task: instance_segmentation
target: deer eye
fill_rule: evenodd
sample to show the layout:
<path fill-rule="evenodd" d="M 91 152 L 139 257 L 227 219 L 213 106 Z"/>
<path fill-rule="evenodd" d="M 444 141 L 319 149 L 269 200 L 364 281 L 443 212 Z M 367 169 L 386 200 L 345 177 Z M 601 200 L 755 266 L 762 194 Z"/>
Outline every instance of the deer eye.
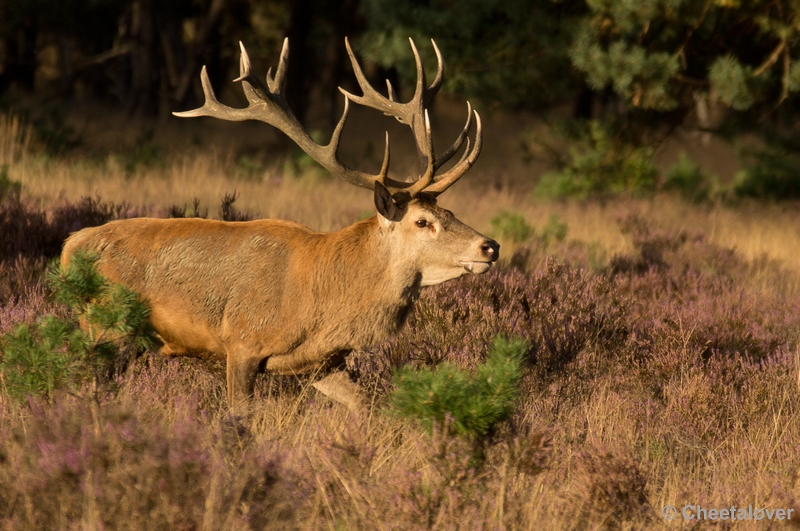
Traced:
<path fill-rule="evenodd" d="M 426 220 L 424 219 L 420 219 L 416 221 L 416 225 L 420 228 L 425 228 L 428 224 Z"/>

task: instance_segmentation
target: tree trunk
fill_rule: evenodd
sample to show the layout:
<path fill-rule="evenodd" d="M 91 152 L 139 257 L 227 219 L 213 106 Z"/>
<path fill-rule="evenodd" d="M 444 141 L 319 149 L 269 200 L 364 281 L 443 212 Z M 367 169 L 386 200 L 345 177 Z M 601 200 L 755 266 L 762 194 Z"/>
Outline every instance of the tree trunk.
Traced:
<path fill-rule="evenodd" d="M 159 70 L 157 60 L 157 40 L 154 16 L 154 0 L 137 0 L 132 3 L 131 10 L 130 30 L 131 48 L 130 56 L 131 66 L 131 77 L 127 108 L 130 113 L 153 114 L 157 111 L 159 84 Z"/>
<path fill-rule="evenodd" d="M 309 40 L 314 21 L 315 7 L 313 0 L 295 0 L 292 4 L 291 23 L 288 33 L 290 45 L 290 57 L 287 74 L 287 100 L 292 110 L 300 122 L 304 123 L 309 100 L 309 94 L 311 87 L 311 75 L 314 70 L 315 63 L 313 51 L 309 48 Z"/>
<path fill-rule="evenodd" d="M 36 52 L 36 46 L 38 35 L 38 23 L 33 14 L 25 15 L 23 24 L 14 32 L 5 38 L 5 45 L 7 61 L 3 73 L 0 77 L 0 94 L 6 91 L 15 82 L 27 91 L 33 92 L 35 88 L 35 74 L 37 69 Z"/>

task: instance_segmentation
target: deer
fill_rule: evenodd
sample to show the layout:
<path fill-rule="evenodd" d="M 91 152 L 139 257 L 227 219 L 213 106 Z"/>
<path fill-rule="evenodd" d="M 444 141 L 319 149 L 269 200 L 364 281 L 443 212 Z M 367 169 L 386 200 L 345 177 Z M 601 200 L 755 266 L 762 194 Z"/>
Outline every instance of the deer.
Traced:
<path fill-rule="evenodd" d="M 461 178 L 474 165 L 482 148 L 482 128 L 479 114 L 467 103 L 467 121 L 452 145 L 438 156 L 434 153 L 428 107 L 443 82 L 444 64 L 436 43 L 432 41 L 438 64 L 436 76 L 428 87 L 418 49 L 410 38 L 417 76 L 413 98 L 402 104 L 387 79 L 387 96 L 381 95 L 367 80 L 346 38 L 345 44 L 362 96 L 338 88 L 344 96 L 344 110 L 326 146 L 312 139 L 286 103 L 285 82 L 290 46 L 285 38 L 275 74 L 270 67 L 264 81 L 255 74 L 245 47 L 240 42 L 240 81 L 249 106 L 237 109 L 218 102 L 204 65 L 200 78 L 206 102 L 198 109 L 172 113 L 179 117 L 212 117 L 230 121 L 259 120 L 279 129 L 328 172 L 373 193 L 376 215 L 334 232 L 322 233 L 290 221 L 267 219 L 231 222 L 194 218 L 132 218 L 74 232 L 65 242 L 61 257 L 62 268 L 78 250 L 96 254 L 98 271 L 109 281 L 122 283 L 149 303 L 151 323 L 161 344 L 160 353 L 166 356 L 210 356 L 225 362 L 228 405 L 231 411 L 248 410 L 258 373 L 287 375 L 316 374 L 324 377 L 312 384 L 318 391 L 354 410 L 362 405 L 358 387 L 345 370 L 346 355 L 389 339 L 403 327 L 421 289 L 471 274 L 485 274 L 499 258 L 499 244 L 458 220 L 453 213 L 437 205 L 437 197 Z M 389 177 L 389 137 L 387 131 L 383 161 L 378 174 L 365 173 L 342 164 L 337 153 L 351 102 L 385 113 L 412 129 L 419 161 L 419 175 L 406 182 Z M 464 145 L 464 153 L 447 171 L 439 171 Z M 470 144 L 469 133 L 475 123 L 475 141 Z"/>

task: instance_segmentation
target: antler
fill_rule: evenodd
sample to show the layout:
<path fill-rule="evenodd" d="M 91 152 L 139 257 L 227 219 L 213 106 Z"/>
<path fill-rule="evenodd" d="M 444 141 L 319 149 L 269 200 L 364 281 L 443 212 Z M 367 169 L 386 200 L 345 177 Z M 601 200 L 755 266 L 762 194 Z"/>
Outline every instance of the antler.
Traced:
<path fill-rule="evenodd" d="M 419 179 L 407 190 L 411 197 L 424 190 L 427 194 L 438 195 L 455 183 L 472 166 L 479 156 L 482 145 L 482 129 L 479 115 L 468 102 L 468 116 L 465 126 L 453 144 L 437 159 L 433 151 L 427 106 L 440 88 L 444 77 L 444 65 L 440 50 L 433 39 L 431 42 L 437 57 L 437 74 L 431 85 L 426 88 L 426 77 L 418 51 L 413 40 L 409 38 L 410 43 L 415 60 L 417 79 L 414 96 L 408 103 L 399 103 L 390 82 L 386 80 L 389 98 L 381 96 L 368 82 L 350 47 L 349 40 L 345 39 L 347 51 L 351 61 L 355 75 L 364 96 L 356 96 L 340 88 L 347 98 L 356 103 L 381 111 L 386 115 L 395 117 L 398 121 L 409 126 L 414 134 L 422 171 Z M 461 160 L 445 174 L 434 177 L 436 171 L 459 150 L 466 138 L 467 146 Z M 473 112 L 476 119 L 476 139 L 471 151 L 467 136 L 471 127 Z"/>
<path fill-rule="evenodd" d="M 425 88 L 425 75 L 417 49 L 411 40 L 411 46 L 415 57 L 417 72 L 417 83 L 414 97 L 408 103 L 399 103 L 391 85 L 387 79 L 388 99 L 376 92 L 367 81 L 346 39 L 346 47 L 363 96 L 356 96 L 340 88 L 345 97 L 344 110 L 328 144 L 320 145 L 310 137 L 288 106 L 284 92 L 289 52 L 288 39 L 285 38 L 278 67 L 274 75 L 270 67 L 266 77 L 266 83 L 255 74 L 245 48 L 241 42 L 240 77 L 233 81 L 241 81 L 249 105 L 245 108 L 233 108 L 218 102 L 204 66 L 201 72 L 201 81 L 206 100 L 202 107 L 189 111 L 172 113 L 180 117 L 209 116 L 231 121 L 258 120 L 274 126 L 286 134 L 305 152 L 330 172 L 358 186 L 373 189 L 376 181 L 387 187 L 396 200 L 411 199 L 424 190 L 427 194 L 438 195 L 454 183 L 472 166 L 479 155 L 482 143 L 482 130 L 479 116 L 468 103 L 468 118 L 464 128 L 452 146 L 437 160 L 433 149 L 427 105 L 439 89 L 443 79 L 443 62 L 438 46 L 432 41 L 438 60 L 437 76 L 429 87 Z M 380 172 L 374 175 L 351 169 L 341 162 L 337 155 L 340 136 L 346 121 L 350 101 L 377 109 L 412 128 L 423 169 L 419 178 L 413 182 L 399 182 L 388 177 L 389 144 L 387 132 L 384 158 Z M 459 150 L 466 138 L 467 142 L 465 153 L 456 165 L 443 175 L 435 176 L 436 170 Z M 472 123 L 473 112 L 477 123 L 475 143 L 471 150 L 467 136 Z"/>

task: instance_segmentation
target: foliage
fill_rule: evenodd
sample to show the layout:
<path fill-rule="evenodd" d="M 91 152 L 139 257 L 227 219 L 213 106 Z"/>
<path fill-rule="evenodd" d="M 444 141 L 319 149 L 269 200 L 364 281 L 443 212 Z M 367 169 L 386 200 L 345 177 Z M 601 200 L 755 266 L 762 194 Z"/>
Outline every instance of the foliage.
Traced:
<path fill-rule="evenodd" d="M 653 150 L 646 147 L 640 147 L 620 134 L 615 132 L 611 126 L 597 121 L 591 121 L 585 126 L 580 126 L 575 130 L 565 129 L 562 134 L 573 137 L 577 145 L 569 150 L 568 160 L 560 161 L 560 170 L 543 175 L 535 190 L 535 194 L 540 197 L 551 198 L 574 197 L 578 198 L 601 197 L 629 192 L 638 195 L 650 193 L 655 189 L 657 173 L 653 160 Z"/>
<path fill-rule="evenodd" d="M 435 56 L 428 42 L 432 37 L 442 51 L 447 63 L 445 90 L 507 107 L 536 107 L 563 99 L 566 89 L 576 82 L 571 72 L 564 69 L 567 60 L 565 52 L 575 17 L 585 10 L 582 2 L 471 0 L 449 5 L 439 3 L 395 2 L 388 0 L 364 0 L 361 8 L 369 28 L 358 41 L 358 48 L 365 58 L 389 69 L 397 68 L 406 87 L 413 87 L 416 76 L 407 39 L 413 37 L 427 65 L 435 65 Z"/>
<path fill-rule="evenodd" d="M 451 363 L 444 363 L 432 370 L 428 368 L 417 370 L 408 365 L 397 371 L 394 382 L 396 389 L 390 397 L 391 406 L 401 415 L 419 420 L 430 433 L 436 427 L 440 428 L 447 427 L 452 431 L 472 438 L 485 435 L 499 422 L 507 418 L 512 411 L 513 403 L 519 392 L 518 384 L 522 374 L 522 364 L 530 345 L 523 339 L 507 339 L 498 335 L 491 346 L 486 361 L 477 367 L 474 374 L 470 374 Z M 452 418 L 452 425 L 447 420 Z"/>
<path fill-rule="evenodd" d="M 72 257 L 66 271 L 53 266 L 47 275 L 56 300 L 71 307 L 77 319 L 64 319 L 52 315 L 43 317 L 34 325 L 22 324 L 1 339 L 4 354 L 0 366 L 9 394 L 18 398 L 33 394 L 51 395 L 56 388 L 77 384 L 80 379 L 88 376 L 94 379 L 95 394 L 102 380 L 116 368 L 120 352 L 132 353 L 153 347 L 155 339 L 149 320 L 149 308 L 137 295 L 120 284 L 109 284 L 95 269 L 97 256 L 80 252 Z M 83 331 L 78 326 L 78 320 L 83 324 Z"/>
<path fill-rule="evenodd" d="M 154 128 L 147 128 L 142 130 L 135 140 L 134 144 L 126 155 L 123 157 L 122 166 L 127 174 L 132 175 L 141 168 L 148 169 L 165 166 L 165 162 L 161 154 L 162 150 L 161 146 L 153 141 L 155 134 Z"/>
<path fill-rule="evenodd" d="M 603 523 L 601 529 L 618 529 L 627 527 L 633 523 L 643 524 L 648 523 L 651 512 L 646 494 L 647 481 L 636 460 L 628 456 L 620 456 L 609 450 L 594 449 L 589 451 L 585 451 L 578 455 L 574 472 L 578 485 L 574 493 L 576 505 L 582 505 L 580 513 L 576 515 L 577 521 L 584 524 L 601 519 Z"/>
<path fill-rule="evenodd" d="M 218 214 L 218 219 L 225 221 L 248 221 L 253 219 L 251 215 L 236 208 L 235 203 L 239 196 L 235 190 L 231 193 L 225 193 L 220 202 L 220 208 Z M 183 207 L 174 204 L 168 209 L 167 216 L 170 218 L 208 218 L 208 209 L 201 209 L 199 199 L 195 197 L 191 209 L 185 203 Z"/>
<path fill-rule="evenodd" d="M 63 155 L 67 152 L 81 145 L 82 140 L 79 132 L 75 130 L 72 126 L 68 125 L 61 111 L 57 107 L 52 107 L 32 121 L 32 126 L 34 130 L 36 139 L 43 147 L 47 154 L 58 156 Z"/>
<path fill-rule="evenodd" d="M 629 303 L 606 278 L 588 273 L 549 257 L 541 261 L 544 266 L 527 275 L 522 268 L 498 269 L 480 277 L 470 277 L 455 283 L 440 285 L 424 292 L 408 321 L 395 340 L 372 351 L 352 355 L 348 360 L 350 368 L 364 376 L 377 379 L 383 388 L 389 389 L 394 369 L 410 363 L 415 367 L 432 366 L 448 361 L 456 363 L 460 368 L 472 370 L 481 362 L 496 336 L 520 337 L 529 342 L 531 367 L 541 385 L 546 385 L 566 367 L 570 367 L 583 350 L 604 351 L 626 341 L 629 330 L 627 315 Z"/>
<path fill-rule="evenodd" d="M 0 165 L 0 203 L 3 203 L 7 198 L 12 200 L 20 195 L 22 186 L 20 182 L 11 180 L 8 175 L 9 173 L 9 164 Z"/>
<path fill-rule="evenodd" d="M 534 228 L 527 224 L 523 215 L 504 210 L 492 219 L 491 223 L 493 230 L 492 235 L 496 238 L 508 241 L 514 244 L 523 242 L 534 233 Z"/>
<path fill-rule="evenodd" d="M 753 151 L 746 155 L 747 165 L 738 173 L 734 187 L 734 192 L 737 196 L 773 200 L 788 200 L 800 198 L 800 152 L 789 145 L 776 143 L 761 150 Z"/>
<path fill-rule="evenodd" d="M 701 202 L 708 199 L 710 194 L 710 184 L 708 179 L 701 171 L 698 165 L 694 163 L 687 157 L 685 153 L 681 153 L 678 162 L 667 171 L 662 187 L 663 190 L 677 192 L 685 199 L 692 202 Z"/>
<path fill-rule="evenodd" d="M 239 211 L 234 205 L 239 195 L 235 191 L 231 194 L 226 193 L 222 199 L 219 214 L 219 219 L 226 221 L 249 221 L 253 217 L 246 213 Z"/>
<path fill-rule="evenodd" d="M 597 38 L 593 33 L 591 24 L 584 24 L 572 45 L 571 56 L 574 66 L 586 74 L 588 84 L 597 91 L 602 90 L 607 86 L 611 86 L 615 93 L 623 97 L 635 107 L 665 111 L 673 109 L 678 103 L 668 90 L 670 80 L 679 70 L 679 61 L 677 57 L 666 52 L 649 51 L 643 46 L 621 40 L 611 44 L 605 49 L 593 41 Z"/>
<path fill-rule="evenodd" d="M 555 213 L 551 213 L 546 224 L 542 229 L 539 238 L 546 247 L 551 243 L 563 243 L 566 239 L 568 228 L 567 224 L 561 221 L 560 217 Z"/>
<path fill-rule="evenodd" d="M 200 201 L 196 196 L 193 200 L 193 205 L 191 210 L 185 202 L 182 208 L 178 205 L 174 204 L 167 210 L 167 217 L 172 218 L 202 218 L 204 219 L 208 217 L 208 209 L 202 210 L 200 207 Z"/>
<path fill-rule="evenodd" d="M 116 205 L 86 196 L 76 203 L 66 203 L 52 210 L 50 215 L 31 204 L 26 203 L 16 193 L 12 193 L 5 202 L 0 203 L 0 261 L 13 261 L 20 255 L 31 258 L 53 258 L 60 253 L 63 242 L 69 234 L 86 227 L 97 226 L 116 218 L 133 216 L 137 213 L 127 204 Z"/>
<path fill-rule="evenodd" d="M 341 38 L 348 34 L 366 60 L 383 68 L 377 73 L 401 81 L 399 89 L 412 88 L 415 74 L 407 39 L 414 37 L 429 68 L 436 59 L 427 39 L 435 38 L 449 64 L 444 90 L 482 101 L 486 106 L 540 108 L 573 99 L 579 109 L 588 92 L 598 106 L 577 113 L 587 116 L 602 109 L 630 116 L 644 110 L 644 118 L 681 118 L 703 101 L 740 110 L 770 111 L 800 90 L 800 31 L 797 27 L 798 5 L 791 0 L 764 1 L 608 0 L 469 0 L 462 2 L 394 2 L 389 0 L 280 2 L 238 2 L 229 10 L 210 0 L 175 0 L 142 4 L 131 0 L 71 0 L 54 7 L 44 0 L 7 1 L 0 3 L 0 95 L 13 86 L 51 94 L 56 86 L 66 98 L 85 93 L 150 114 L 188 108 L 196 104 L 197 65 L 208 64 L 212 83 L 217 86 L 236 65 L 236 50 L 230 47 L 229 36 L 235 34 L 249 45 L 255 62 L 273 61 L 283 36 L 291 35 L 296 62 L 290 63 L 289 100 L 302 122 L 310 94 L 332 94 L 336 84 L 352 82 L 341 52 Z M 60 152 L 74 145 L 74 133 L 57 118 L 38 123 L 39 135 L 51 151 Z M 159 163 L 157 145 L 139 144 L 123 163 L 132 171 L 140 164 Z M 57 79 L 37 83 L 37 73 L 46 70 Z"/>
<path fill-rule="evenodd" d="M 127 204 L 113 204 L 86 196 L 76 203 L 65 203 L 48 212 L 41 210 L 33 204 L 22 200 L 19 194 L 13 193 L 0 203 L 0 263 L 8 266 L 0 268 L 0 303 L 4 303 L 24 292 L 26 285 L 37 282 L 46 269 L 47 261 L 60 253 L 64 241 L 69 234 L 85 227 L 96 226 L 117 218 L 134 216 L 138 213 Z"/>
<path fill-rule="evenodd" d="M 0 363 L 0 368 L 6 392 L 12 397 L 21 398 L 31 395 L 51 396 L 56 390 L 69 384 L 80 368 L 77 360 L 81 353 L 82 341 L 80 331 L 74 328 L 71 322 L 52 316 L 45 316 L 32 326 L 21 324 L 10 333 L 0 338 L 0 344 L 3 348 L 3 357 Z"/>
<path fill-rule="evenodd" d="M 736 110 L 746 110 L 754 104 L 754 95 L 748 83 L 752 78 L 752 68 L 741 64 L 736 58 L 730 55 L 726 55 L 716 59 L 710 66 L 708 75 L 709 81 L 716 91 L 722 101 Z"/>
<path fill-rule="evenodd" d="M 569 51 L 573 65 L 585 75 L 588 82 L 595 90 L 611 89 L 633 109 L 664 111 L 678 109 L 685 112 L 693 108 L 697 97 L 713 100 L 717 98 L 724 104 L 742 112 L 760 103 L 775 107 L 800 87 L 795 81 L 800 47 L 800 31 L 795 22 L 800 12 L 796 2 L 784 0 L 777 2 L 748 2 L 672 0 L 656 0 L 645 2 L 634 0 L 587 1 L 590 15 L 581 19 Z"/>
<path fill-rule="evenodd" d="M 562 222 L 557 214 L 551 213 L 547 223 L 537 236 L 535 228 L 527 223 L 523 215 L 505 210 L 490 220 L 493 228 L 492 236 L 496 238 L 514 245 L 522 243 L 534 238 L 546 248 L 552 243 L 563 243 L 566 239 L 568 228 L 566 224 Z"/>

